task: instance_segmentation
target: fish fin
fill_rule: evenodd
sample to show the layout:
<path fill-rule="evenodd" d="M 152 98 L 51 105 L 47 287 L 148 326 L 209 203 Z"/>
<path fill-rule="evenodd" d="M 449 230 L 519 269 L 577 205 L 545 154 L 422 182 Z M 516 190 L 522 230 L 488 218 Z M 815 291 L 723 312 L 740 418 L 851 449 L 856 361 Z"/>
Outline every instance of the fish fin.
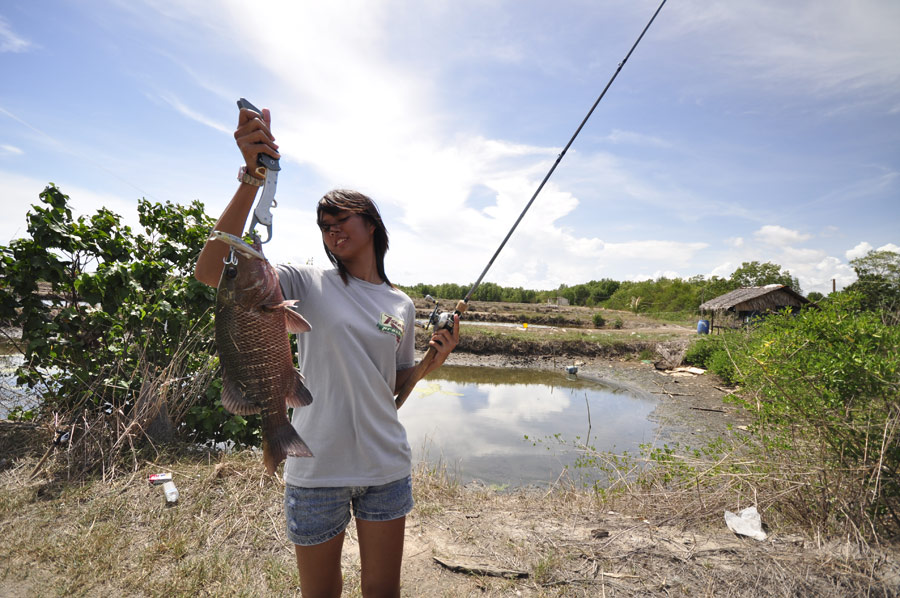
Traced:
<path fill-rule="evenodd" d="M 269 439 L 264 438 L 263 445 L 263 462 L 269 475 L 273 475 L 278 466 L 288 455 L 298 457 L 314 457 L 312 452 L 290 423 L 285 422 L 274 431 Z"/>
<path fill-rule="evenodd" d="M 246 399 L 242 390 L 237 384 L 231 381 L 228 377 L 223 375 L 223 384 L 221 396 L 222 406 L 231 413 L 237 415 L 248 415 L 260 412 L 260 408 Z"/>
<path fill-rule="evenodd" d="M 263 310 L 271 312 L 283 310 L 285 316 L 285 320 L 287 331 L 291 333 L 298 334 L 310 331 L 312 326 L 298 313 L 288 308 L 295 306 L 298 300 L 285 300 L 279 303 L 265 304 L 260 306 Z"/>
<path fill-rule="evenodd" d="M 290 309 L 284 309 L 286 326 L 288 332 L 298 334 L 310 331 L 311 327 L 307 320 L 300 314 Z"/>
<path fill-rule="evenodd" d="M 287 406 L 294 407 L 303 407 L 312 403 L 313 399 L 312 395 L 303 383 L 303 377 L 298 371 L 294 370 L 293 377 L 293 383 L 292 387 L 285 398 Z"/>
<path fill-rule="evenodd" d="M 274 311 L 285 308 L 289 307 L 293 307 L 297 302 L 297 300 L 284 300 L 283 302 L 277 303 L 264 304 L 260 305 L 260 308 L 267 311 Z"/>

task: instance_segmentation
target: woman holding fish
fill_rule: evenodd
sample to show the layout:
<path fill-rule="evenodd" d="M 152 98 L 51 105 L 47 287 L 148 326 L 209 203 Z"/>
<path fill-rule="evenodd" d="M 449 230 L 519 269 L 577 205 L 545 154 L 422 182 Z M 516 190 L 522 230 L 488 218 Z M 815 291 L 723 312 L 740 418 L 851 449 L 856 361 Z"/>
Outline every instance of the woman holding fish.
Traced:
<path fill-rule="evenodd" d="M 200 281 L 219 288 L 217 303 L 217 339 L 224 372 L 223 406 L 249 412 L 252 406 L 263 413 L 266 468 L 274 469 L 285 451 L 289 456 L 284 469 L 286 514 L 289 537 L 295 545 L 303 597 L 340 596 L 342 588 L 341 555 L 345 529 L 354 513 L 359 538 L 362 596 L 399 596 L 405 517 L 413 507 L 411 484 L 411 451 L 393 397 L 411 373 L 414 365 L 414 307 L 411 300 L 389 282 L 384 270 L 384 255 L 388 248 L 387 230 L 373 201 L 356 191 L 337 190 L 327 193 L 317 204 L 317 221 L 332 269 L 283 265 L 276 268 L 278 284 L 264 284 L 263 279 L 275 280 L 258 244 L 250 251 L 239 239 L 261 182 L 252 179 L 260 152 L 279 159 L 278 149 L 271 132 L 269 111 L 255 112 L 246 108 L 241 110 L 235 137 L 246 164 L 240 186 L 214 227 L 219 232 L 209 240 L 198 258 L 195 275 Z M 274 374 L 275 363 L 252 364 L 255 351 L 265 352 L 263 347 L 233 343 L 234 367 L 225 362 L 222 345 L 238 336 L 232 329 L 219 336 L 219 322 L 234 311 L 228 302 L 241 303 L 239 316 L 227 321 L 244 322 L 255 316 L 279 323 L 285 331 L 271 335 L 272 345 L 282 347 L 288 331 L 310 330 L 298 337 L 300 369 L 305 378 L 305 389 L 294 373 Z M 440 329 L 429 342 L 438 353 L 429 371 L 438 368 L 458 343 L 458 320 L 452 332 Z M 251 372 L 267 370 L 260 380 L 286 380 L 264 399 L 252 394 L 261 384 L 250 383 L 234 372 Z M 253 291 L 255 304 L 242 303 L 240 281 L 246 277 L 252 259 L 260 268 L 256 281 L 244 283 L 244 295 Z M 279 430 L 278 420 L 284 409 L 283 395 L 291 405 L 306 405 L 294 409 L 291 431 Z M 295 300 L 305 319 L 285 313 Z M 271 409 L 262 402 L 278 403 Z"/>

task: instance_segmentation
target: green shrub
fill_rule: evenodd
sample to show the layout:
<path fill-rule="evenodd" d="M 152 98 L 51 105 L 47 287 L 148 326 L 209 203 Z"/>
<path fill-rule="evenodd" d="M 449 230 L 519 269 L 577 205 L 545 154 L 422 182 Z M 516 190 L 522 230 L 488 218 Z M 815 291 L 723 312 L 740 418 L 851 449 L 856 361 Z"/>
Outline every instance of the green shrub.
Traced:
<path fill-rule="evenodd" d="M 843 520 L 862 533 L 900 533 L 900 446 L 898 431 L 900 427 L 900 327 L 885 324 L 878 313 L 861 309 L 861 298 L 848 292 L 834 295 L 818 309 L 806 309 L 795 315 L 784 313 L 764 318 L 746 338 L 743 346 L 729 346 L 734 369 L 745 390 L 739 400 L 757 416 L 754 428 L 767 451 L 793 464 L 806 464 L 809 468 L 796 480 L 784 479 L 798 503 L 814 506 L 815 515 L 828 524 Z"/>
<path fill-rule="evenodd" d="M 711 354 L 707 363 L 707 369 L 716 375 L 727 385 L 733 385 L 738 384 L 740 380 L 729 352 L 723 346 Z"/>
<path fill-rule="evenodd" d="M 701 336 L 692 342 L 684 356 L 684 363 L 709 370 L 720 378 L 725 384 L 732 385 L 739 383 L 739 377 L 730 354 L 742 351 L 741 345 L 746 342 L 747 337 L 744 332 L 735 332 L 722 335 L 711 336 L 707 335 Z"/>
<path fill-rule="evenodd" d="M 89 217 L 73 218 L 68 197 L 51 184 L 40 195 L 41 205 L 34 205 L 28 215 L 27 236 L 0 247 L 0 320 L 22 329 L 21 346 L 26 362 L 17 371 L 18 383 L 42 390 L 42 411 L 47 414 L 59 413 L 64 423 L 114 410 L 130 417 L 147 382 L 160 382 L 157 392 L 166 394 L 171 417 L 209 442 L 228 440 L 241 444 L 257 442 L 260 416 L 244 418 L 227 413 L 220 404 L 220 385 L 209 385 L 209 379 L 216 374 L 217 361 L 213 354 L 212 321 L 215 290 L 193 278 L 194 263 L 214 223 L 198 200 L 187 206 L 138 201 L 138 215 L 143 231 L 134 233 L 117 215 L 104 208 Z M 39 280 L 49 286 L 49 294 L 38 295 Z"/>
<path fill-rule="evenodd" d="M 705 335 L 703 336 L 698 336 L 689 346 L 682 361 L 687 364 L 706 369 L 710 369 L 710 359 L 715 352 L 721 350 L 721 343 L 718 337 Z"/>
<path fill-rule="evenodd" d="M 595 328 L 600 328 L 604 327 L 606 322 L 601 313 L 597 313 L 593 314 L 592 320 Z"/>

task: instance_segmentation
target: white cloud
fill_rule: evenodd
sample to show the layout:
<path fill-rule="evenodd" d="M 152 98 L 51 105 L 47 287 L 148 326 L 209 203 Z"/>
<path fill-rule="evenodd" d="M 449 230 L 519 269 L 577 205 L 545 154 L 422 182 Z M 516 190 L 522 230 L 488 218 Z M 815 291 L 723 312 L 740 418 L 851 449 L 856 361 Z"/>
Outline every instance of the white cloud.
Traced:
<path fill-rule="evenodd" d="M 615 128 L 610 134 L 605 137 L 609 142 L 616 144 L 622 143 L 626 144 L 664 148 L 668 148 L 672 147 L 672 143 L 658 137 L 631 131 L 623 131 Z"/>
<path fill-rule="evenodd" d="M 845 252 L 845 259 L 839 258 L 820 248 L 803 248 L 793 247 L 787 243 L 796 240 L 796 232 L 780 227 L 770 227 L 764 235 L 755 234 L 750 243 L 743 247 L 733 249 L 727 253 L 728 260 L 714 267 L 707 275 L 728 278 L 735 269 L 735 264 L 751 261 L 770 262 L 777 264 L 785 271 L 798 279 L 803 293 L 816 291 L 827 294 L 835 287 L 839 290 L 856 280 L 855 272 L 847 262 L 855 257 L 863 255 L 873 248 L 869 243 L 862 242 L 852 249 Z M 783 239 L 785 243 L 778 242 Z"/>
<path fill-rule="evenodd" d="M 635 241 L 619 243 L 607 243 L 604 252 L 610 258 L 653 261 L 664 261 L 674 264 L 687 264 L 697 252 L 708 247 L 708 243 L 698 242 L 679 242 L 659 240 L 649 240 L 647 241 Z"/>
<path fill-rule="evenodd" d="M 849 260 L 855 259 L 863 256 L 873 249 L 869 243 L 865 242 L 861 242 L 851 249 L 845 252 L 846 259 Z"/>
<path fill-rule="evenodd" d="M 12 145 L 6 144 L 0 144 L 0 156 L 5 155 L 21 155 L 25 152 L 19 148 Z"/>
<path fill-rule="evenodd" d="M 845 252 L 846 259 L 849 261 L 855 259 L 863 257 L 870 252 L 874 250 L 881 251 L 888 251 L 900 253 L 900 246 L 892 243 L 887 243 L 875 249 L 870 243 L 864 241 L 861 242 L 851 249 Z"/>
<path fill-rule="evenodd" d="M 806 264 L 820 261 L 826 257 L 826 252 L 819 249 L 811 249 L 784 247 L 781 253 L 785 261 L 791 263 L 802 263 Z"/>
<path fill-rule="evenodd" d="M 27 225 L 26 216 L 32 205 L 40 205 L 39 195 L 46 187 L 48 182 L 27 177 L 8 171 L 0 171 L 0 195 L 3 199 L 4 216 L 0 221 L 0 244 L 6 244 L 13 239 L 27 237 Z M 70 197 L 69 205 L 75 219 L 83 215 L 92 215 L 103 206 L 121 216 L 123 223 L 140 231 L 136 205 L 136 201 L 126 201 L 117 196 L 99 193 L 70 183 L 65 180 L 57 180 L 56 182 L 61 191 Z"/>
<path fill-rule="evenodd" d="M 811 238 L 811 235 L 803 233 L 777 225 L 765 225 L 754 233 L 754 237 L 764 243 L 774 245 L 788 245 L 794 243 L 806 241 Z"/>
<path fill-rule="evenodd" d="M 168 92 L 161 92 L 158 97 L 173 108 L 179 113 L 188 118 L 194 120 L 215 130 L 230 134 L 234 132 L 234 127 L 229 127 L 217 122 L 213 119 L 200 113 L 183 103 L 174 93 Z"/>
<path fill-rule="evenodd" d="M 715 276 L 722 278 L 728 278 L 734 271 L 736 269 L 732 262 L 725 262 L 713 268 L 710 272 L 708 276 L 710 277 Z"/>
<path fill-rule="evenodd" d="M 18 53 L 25 52 L 33 46 L 31 42 L 21 37 L 15 33 L 7 20 L 0 15 L 0 53 Z"/>
<path fill-rule="evenodd" d="M 896 32 L 896 24 L 900 19 L 900 4 L 889 0 L 862 0 L 852 3 L 829 1 L 803 4 L 772 2 L 733 3 L 726 0 L 715 2 L 692 0 L 678 4 L 681 10 L 673 10 L 667 15 L 672 24 L 667 29 L 669 35 L 682 40 L 686 37 L 714 50 L 716 59 L 721 65 L 722 75 L 747 86 L 763 85 L 770 91 L 810 94 L 843 100 L 852 105 L 862 106 L 876 102 L 895 107 L 900 86 L 900 46 Z"/>

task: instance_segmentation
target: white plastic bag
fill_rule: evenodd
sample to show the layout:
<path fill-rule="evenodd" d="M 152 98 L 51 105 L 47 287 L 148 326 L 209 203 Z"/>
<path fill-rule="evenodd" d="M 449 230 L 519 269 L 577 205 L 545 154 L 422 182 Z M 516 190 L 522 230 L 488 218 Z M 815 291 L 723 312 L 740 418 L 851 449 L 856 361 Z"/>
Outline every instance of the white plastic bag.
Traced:
<path fill-rule="evenodd" d="M 734 533 L 747 536 L 761 541 L 766 539 L 767 535 L 762 528 L 761 519 L 756 507 L 748 507 L 736 514 L 726 510 L 724 515 L 726 524 Z"/>

